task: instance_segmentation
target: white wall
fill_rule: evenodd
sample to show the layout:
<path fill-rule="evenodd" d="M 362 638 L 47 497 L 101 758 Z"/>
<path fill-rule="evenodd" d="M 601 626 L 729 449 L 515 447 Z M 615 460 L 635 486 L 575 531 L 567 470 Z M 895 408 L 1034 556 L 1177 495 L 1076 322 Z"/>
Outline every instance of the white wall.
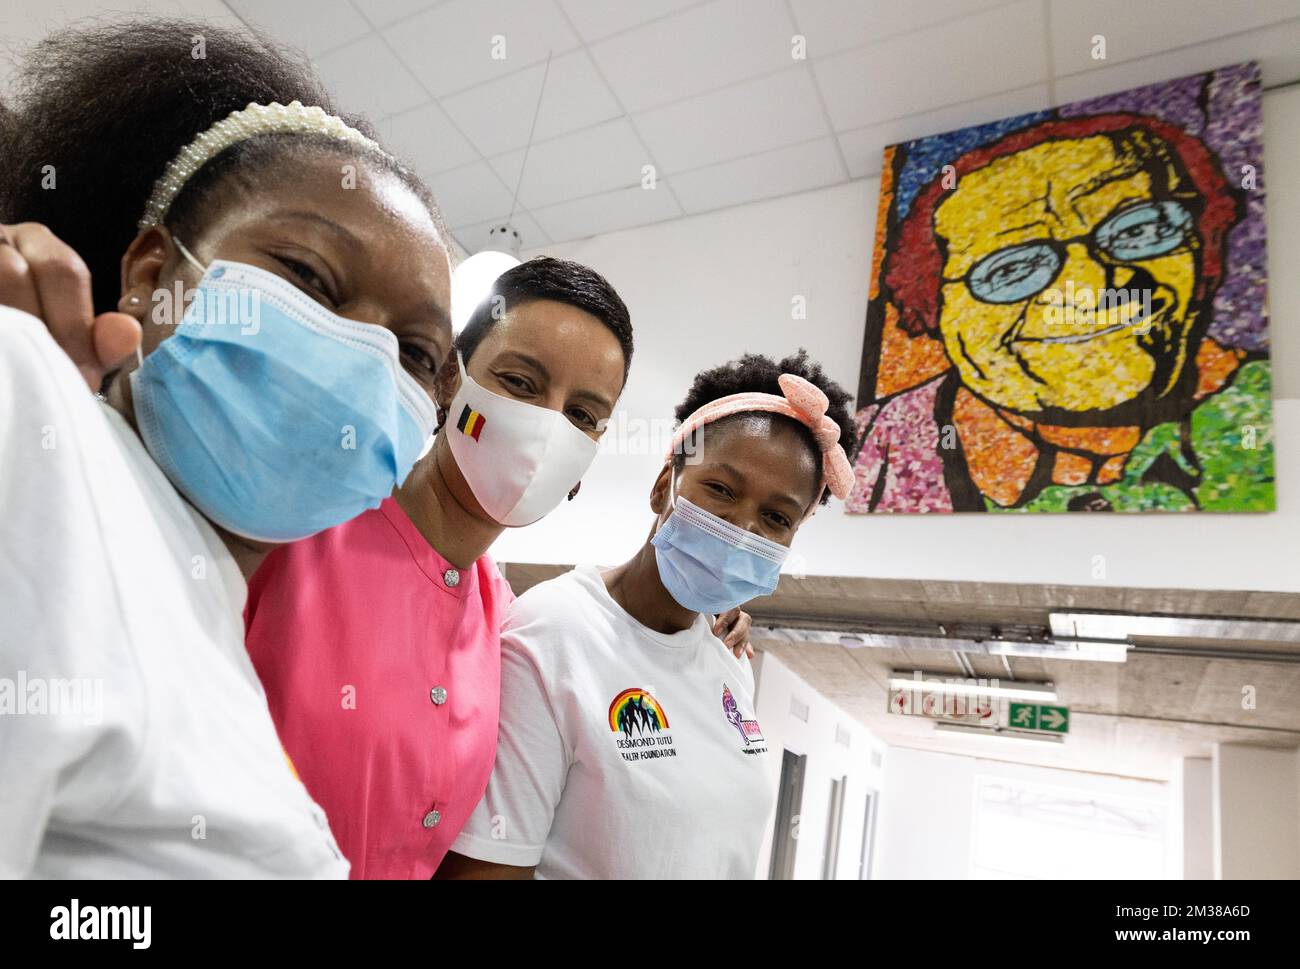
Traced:
<path fill-rule="evenodd" d="M 1297 778 L 1300 767 L 1300 751 L 1262 748 L 1239 744 L 1216 744 L 1213 749 L 1214 833 L 1214 877 L 1224 879 L 1300 879 L 1300 783 Z"/>
<path fill-rule="evenodd" d="M 1175 875 L 1187 880 L 1202 880 L 1214 878 L 1214 803 L 1212 761 L 1208 758 L 1182 758 L 1177 765 L 1173 783 L 1173 809 L 1171 813 L 1171 845 L 1181 859 L 1181 871 Z"/>
<path fill-rule="evenodd" d="M 987 760 L 976 757 L 890 747 L 886 761 L 885 784 L 877 845 L 877 877 L 892 879 L 968 879 L 974 834 L 976 781 L 983 776 L 1013 779 L 1105 797 L 1147 801 L 1167 808 L 1171 807 L 1169 784 Z M 1171 851 L 1166 850 L 1167 874 L 1174 875 L 1177 870 Z M 993 741 L 978 737 L 971 743 Z"/>
<path fill-rule="evenodd" d="M 832 778 L 846 777 L 836 878 L 841 881 L 858 879 L 867 791 L 880 791 L 883 786 L 885 745 L 853 717 L 841 710 L 769 653 L 757 654 L 755 713 L 772 756 L 767 759 L 773 790 L 778 787 L 783 749 L 807 756 L 794 869 L 795 879 L 821 879 L 823 874 Z M 768 877 L 773 826 L 769 823 L 757 872 L 759 879 Z M 808 705 L 807 722 L 791 714 L 791 698 Z M 848 747 L 836 742 L 837 725 L 849 733 Z M 873 751 L 882 764 L 873 764 Z"/>
<path fill-rule="evenodd" d="M 1274 365 L 1279 512 L 1259 515 L 1037 515 L 845 516 L 835 502 L 802 528 L 793 565 L 810 574 L 1089 585 L 1096 555 L 1105 555 L 1106 583 L 1121 586 L 1300 591 L 1293 550 L 1300 544 L 1300 274 L 1300 185 L 1286 174 L 1300 154 L 1300 87 L 1265 94 L 1265 155 L 1268 197 L 1268 236 Z M 803 344 L 849 391 L 857 391 L 878 180 L 870 179 L 549 248 L 546 252 L 588 263 L 609 277 L 628 302 L 636 328 L 637 354 L 621 406 L 632 420 L 668 419 L 697 371 L 749 350 L 780 355 Z M 503 560 L 536 562 L 621 561 L 640 543 L 651 523 L 647 495 L 666 441 L 638 454 L 600 455 L 577 500 L 540 524 L 505 535 L 494 551 Z M 807 299 L 807 321 L 791 320 L 791 299 L 798 295 Z"/>

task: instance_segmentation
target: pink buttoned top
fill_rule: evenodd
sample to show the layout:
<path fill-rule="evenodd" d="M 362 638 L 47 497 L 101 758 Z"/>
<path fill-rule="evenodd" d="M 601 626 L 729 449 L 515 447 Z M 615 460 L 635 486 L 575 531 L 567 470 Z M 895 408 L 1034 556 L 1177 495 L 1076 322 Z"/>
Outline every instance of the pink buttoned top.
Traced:
<path fill-rule="evenodd" d="M 486 554 L 469 569 L 459 571 L 433 550 L 394 498 L 377 509 L 303 541 L 274 550 L 251 580 L 246 614 L 247 644 L 284 748 L 310 794 L 325 811 L 338 844 L 352 864 L 352 878 L 425 879 L 431 877 L 484 792 L 495 756 L 500 690 L 499 628 L 514 595 Z"/>

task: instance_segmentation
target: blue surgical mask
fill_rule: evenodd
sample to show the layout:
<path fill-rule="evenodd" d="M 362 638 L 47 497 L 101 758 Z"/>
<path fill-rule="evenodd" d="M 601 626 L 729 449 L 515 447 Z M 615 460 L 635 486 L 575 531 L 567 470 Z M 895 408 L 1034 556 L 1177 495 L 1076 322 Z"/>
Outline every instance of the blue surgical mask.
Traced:
<path fill-rule="evenodd" d="M 180 251 L 204 273 L 176 331 L 153 351 L 130 377 L 137 423 L 146 448 L 176 488 L 217 526 L 252 540 L 281 543 L 298 540 L 348 520 L 380 504 L 408 474 L 437 423 L 434 405 L 422 388 L 401 366 L 396 336 L 380 326 L 355 322 L 331 313 L 286 280 L 252 265 L 218 260 L 205 269 L 182 245 Z"/>
<path fill-rule="evenodd" d="M 685 608 L 701 613 L 720 614 L 756 598 L 771 594 L 777 587 L 781 566 L 790 551 L 787 547 L 740 528 L 676 495 L 673 501 L 673 510 L 652 539 L 660 578 L 672 597 Z M 671 490 L 675 494 L 675 470 Z"/>

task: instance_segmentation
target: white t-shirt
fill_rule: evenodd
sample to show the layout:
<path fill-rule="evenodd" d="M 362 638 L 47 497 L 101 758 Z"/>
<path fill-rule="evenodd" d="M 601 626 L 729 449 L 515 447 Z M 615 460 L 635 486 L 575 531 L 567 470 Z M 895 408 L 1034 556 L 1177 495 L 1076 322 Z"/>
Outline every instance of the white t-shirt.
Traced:
<path fill-rule="evenodd" d="M 122 416 L 93 398 L 77 371 L 38 319 L 0 307 L 0 877 L 346 877 L 348 866 L 334 842 L 323 813 L 296 778 L 278 741 L 263 692 L 244 647 L 242 613 L 247 587 L 232 557 L 209 525 L 173 489 Z"/>
<path fill-rule="evenodd" d="M 753 673 L 748 661 L 738 661 L 712 633 L 703 615 L 690 630 L 664 635 L 639 624 L 612 599 L 597 568 L 583 567 L 530 589 L 510 608 L 502 636 L 502 686 L 498 753 L 486 793 L 451 850 L 494 863 L 536 868 L 538 878 L 624 879 L 637 878 L 707 878 L 752 879 L 774 797 L 766 762 L 771 757 L 753 713 Z"/>

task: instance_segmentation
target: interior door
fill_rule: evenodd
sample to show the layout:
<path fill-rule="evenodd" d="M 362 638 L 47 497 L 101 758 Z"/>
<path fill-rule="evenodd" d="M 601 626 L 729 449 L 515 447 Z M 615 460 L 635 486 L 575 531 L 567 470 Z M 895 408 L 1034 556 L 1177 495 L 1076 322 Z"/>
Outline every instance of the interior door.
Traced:
<path fill-rule="evenodd" d="M 799 816 L 802 808 L 803 787 L 807 757 L 784 749 L 783 754 L 769 874 L 769 880 L 793 880 L 794 863 L 797 845 Z"/>

